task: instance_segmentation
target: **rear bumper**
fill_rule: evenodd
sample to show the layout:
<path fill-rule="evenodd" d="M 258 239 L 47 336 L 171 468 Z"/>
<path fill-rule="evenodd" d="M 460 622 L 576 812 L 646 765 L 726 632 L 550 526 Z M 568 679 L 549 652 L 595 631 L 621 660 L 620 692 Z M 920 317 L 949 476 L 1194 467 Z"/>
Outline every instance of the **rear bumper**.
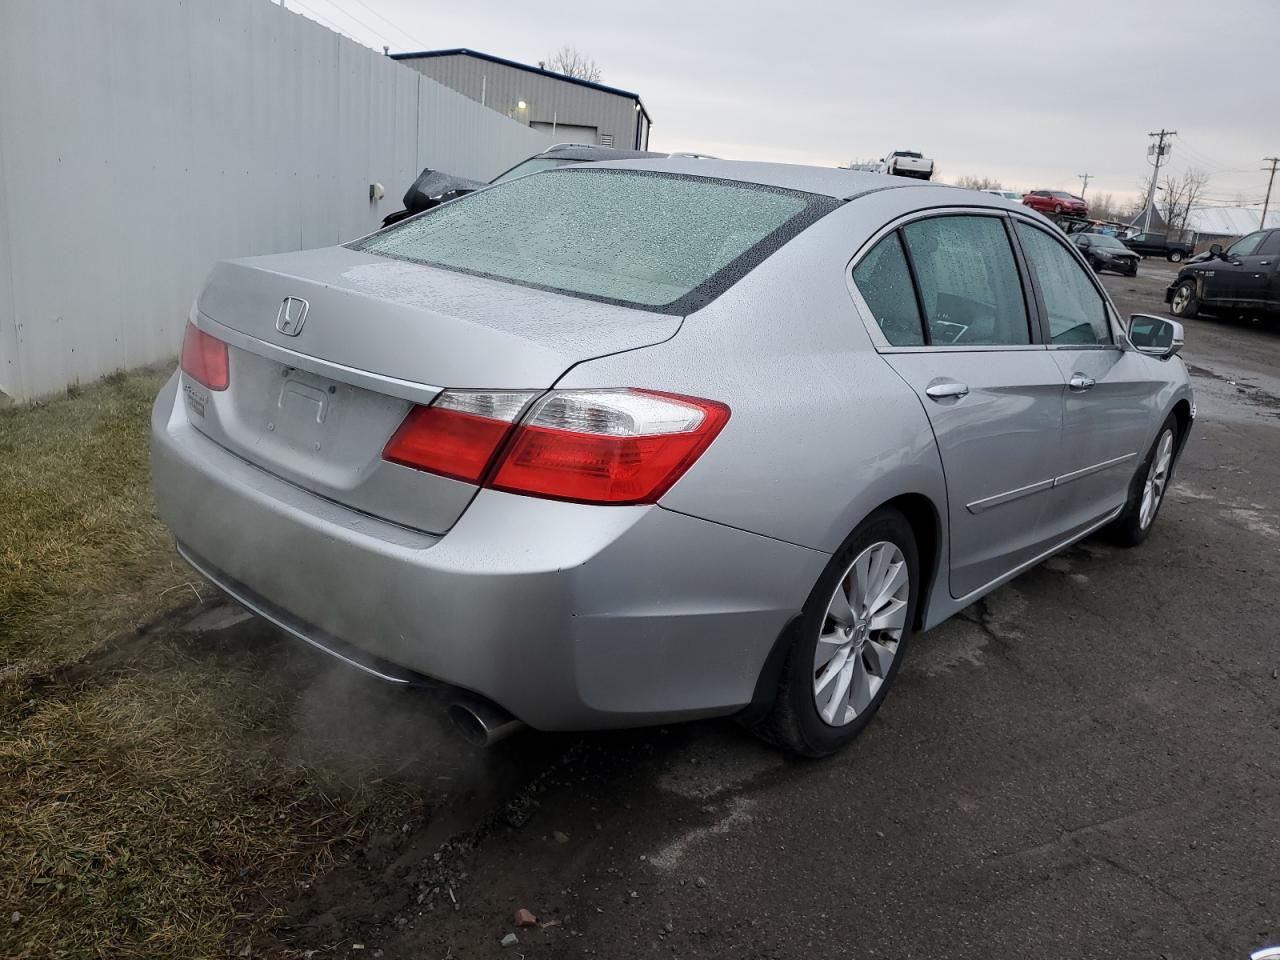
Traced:
<path fill-rule="evenodd" d="M 192 564 L 258 612 L 292 633 L 390 679 L 406 681 L 417 675 L 480 693 L 538 729 L 585 729 L 637 725 L 733 712 L 751 701 L 756 679 L 775 639 L 803 604 L 828 555 L 655 507 L 595 507 L 482 491 L 448 534 L 434 537 L 374 519 L 303 491 L 230 454 L 193 428 L 176 396 L 176 377 L 159 393 L 152 416 L 152 471 L 158 511 Z"/>

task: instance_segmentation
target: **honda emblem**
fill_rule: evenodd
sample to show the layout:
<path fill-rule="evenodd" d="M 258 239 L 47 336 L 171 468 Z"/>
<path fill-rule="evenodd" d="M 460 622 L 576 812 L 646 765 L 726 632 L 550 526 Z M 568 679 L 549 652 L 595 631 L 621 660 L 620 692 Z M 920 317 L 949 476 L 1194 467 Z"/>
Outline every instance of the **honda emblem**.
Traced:
<path fill-rule="evenodd" d="M 309 308 L 308 300 L 290 296 L 283 299 L 278 314 L 275 325 L 277 330 L 284 335 L 293 337 L 298 336 L 304 325 Z"/>

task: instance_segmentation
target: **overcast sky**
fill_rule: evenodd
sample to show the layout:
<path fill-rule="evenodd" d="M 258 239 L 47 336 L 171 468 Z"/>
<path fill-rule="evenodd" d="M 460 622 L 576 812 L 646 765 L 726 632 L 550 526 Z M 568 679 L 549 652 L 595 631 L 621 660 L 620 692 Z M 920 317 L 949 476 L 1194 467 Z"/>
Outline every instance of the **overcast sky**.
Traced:
<path fill-rule="evenodd" d="M 803 0 L 769 3 L 654 0 L 641 4 L 555 0 L 515 3 L 487 0 L 285 0 L 299 14 L 326 19 L 360 42 L 397 51 L 465 47 L 534 64 L 568 42 L 592 56 L 602 69 L 602 82 L 639 93 L 654 121 L 651 148 L 705 152 L 724 157 L 832 165 L 881 157 L 894 148 L 916 149 L 935 159 L 941 180 L 967 175 L 996 177 L 1015 189 L 1080 189 L 1079 173 L 1091 173 L 1088 193 L 1138 194 L 1149 175 L 1146 133 L 1164 128 L 1177 130 L 1170 162 L 1174 175 L 1191 165 L 1211 174 L 1206 194 L 1210 199 L 1260 201 L 1267 187 L 1261 157 L 1280 155 L 1280 0 L 1053 2 L 1045 0 L 913 0 L 820 3 Z"/>

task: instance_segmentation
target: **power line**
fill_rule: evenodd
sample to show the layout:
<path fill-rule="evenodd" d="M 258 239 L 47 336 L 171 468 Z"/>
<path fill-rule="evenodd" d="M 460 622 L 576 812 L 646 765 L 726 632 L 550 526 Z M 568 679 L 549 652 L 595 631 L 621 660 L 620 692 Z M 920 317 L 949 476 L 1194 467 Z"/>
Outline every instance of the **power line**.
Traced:
<path fill-rule="evenodd" d="M 426 49 L 427 44 L 379 12 L 363 0 L 355 0 L 356 3 L 363 7 L 379 19 L 387 24 L 408 39 L 420 49 Z"/>
<path fill-rule="evenodd" d="M 388 39 L 380 30 L 376 29 L 338 4 L 335 0 L 326 0 L 329 4 L 350 20 L 358 24 L 380 40 L 385 42 Z"/>
<path fill-rule="evenodd" d="M 299 0 L 291 0 L 296 6 L 308 12 L 313 20 L 326 26 L 341 35 L 350 39 L 354 42 L 358 42 L 345 31 L 331 20 L 325 17 Z M 285 8 L 283 1 L 280 5 Z"/>

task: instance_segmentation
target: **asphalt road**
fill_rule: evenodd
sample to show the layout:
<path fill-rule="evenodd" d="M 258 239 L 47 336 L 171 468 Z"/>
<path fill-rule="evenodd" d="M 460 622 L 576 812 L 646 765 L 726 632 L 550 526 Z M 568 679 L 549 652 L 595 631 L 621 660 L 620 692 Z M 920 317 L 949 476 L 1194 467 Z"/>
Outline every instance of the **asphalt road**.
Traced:
<path fill-rule="evenodd" d="M 527 733 L 486 754 L 448 756 L 450 777 L 464 770 L 469 786 L 454 789 L 450 816 L 384 836 L 351 865 L 321 879 L 291 904 L 290 941 L 337 956 L 401 958 L 541 957 L 928 958 L 1237 958 L 1280 939 L 1280 585 L 1275 572 L 1280 531 L 1280 327 L 1233 321 L 1188 321 L 1184 356 L 1195 377 L 1200 416 L 1156 529 L 1144 547 L 1127 552 L 1091 539 L 1036 568 L 913 644 L 896 688 L 872 725 L 850 749 L 823 762 L 788 760 L 726 721 L 580 738 Z M 1162 291 L 1174 272 L 1149 260 L 1138 277 L 1105 279 L 1123 312 L 1163 312 Z M 552 925 L 516 930 L 511 914 L 522 906 Z M 498 941 L 513 931 L 520 942 L 504 949 Z"/>

